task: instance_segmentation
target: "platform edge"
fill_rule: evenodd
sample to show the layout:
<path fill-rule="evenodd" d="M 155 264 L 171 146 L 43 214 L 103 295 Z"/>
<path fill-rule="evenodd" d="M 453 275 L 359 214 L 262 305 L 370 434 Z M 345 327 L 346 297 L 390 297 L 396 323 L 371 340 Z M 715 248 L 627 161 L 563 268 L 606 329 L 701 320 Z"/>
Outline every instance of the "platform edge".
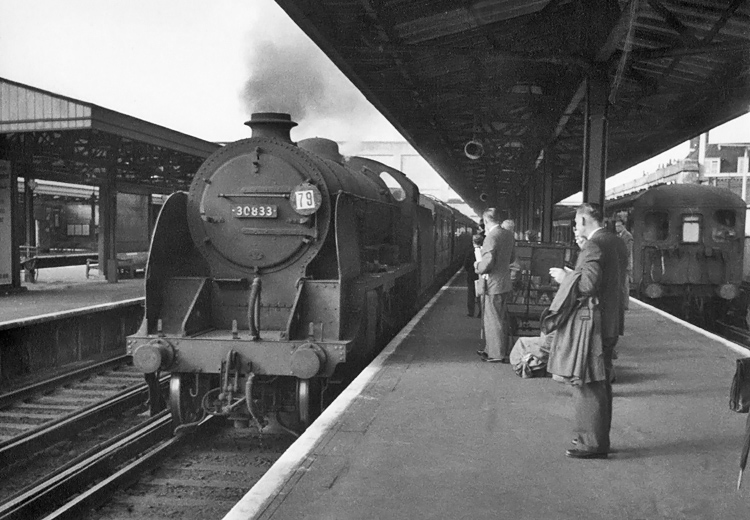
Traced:
<path fill-rule="evenodd" d="M 395 351 L 438 300 L 446 289 L 462 274 L 460 270 L 450 279 L 388 344 L 381 352 L 326 409 L 318 418 L 284 453 L 263 476 L 223 518 L 223 520 L 248 520 L 259 517 L 267 507 L 304 462 L 307 457 L 333 427 L 349 406 L 368 384 L 382 369 L 386 361 Z"/>

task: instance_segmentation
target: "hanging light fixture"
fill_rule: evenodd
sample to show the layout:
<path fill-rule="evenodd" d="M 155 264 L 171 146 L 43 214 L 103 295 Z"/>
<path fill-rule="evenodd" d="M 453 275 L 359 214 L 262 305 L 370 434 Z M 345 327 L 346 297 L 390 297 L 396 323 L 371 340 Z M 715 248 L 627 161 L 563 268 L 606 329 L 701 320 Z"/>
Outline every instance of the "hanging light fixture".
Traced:
<path fill-rule="evenodd" d="M 484 152 L 484 147 L 482 143 L 476 138 L 478 117 L 479 116 L 475 115 L 474 122 L 474 134 L 471 140 L 466 143 L 464 147 L 464 152 L 467 158 L 474 160 L 478 160 L 483 156 Z"/>

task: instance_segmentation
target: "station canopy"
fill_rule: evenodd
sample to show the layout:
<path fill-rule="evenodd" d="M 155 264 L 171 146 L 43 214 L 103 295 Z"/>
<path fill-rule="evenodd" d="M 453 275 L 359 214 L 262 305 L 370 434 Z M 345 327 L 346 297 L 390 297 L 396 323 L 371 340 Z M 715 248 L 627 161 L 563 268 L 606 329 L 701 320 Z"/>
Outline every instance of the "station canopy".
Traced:
<path fill-rule="evenodd" d="M 76 184 L 101 185 L 109 175 L 116 175 L 117 191 L 132 191 L 150 193 L 167 193 L 188 189 L 194 175 L 204 160 L 220 146 L 176 131 L 92 104 L 0 78 L 0 159 L 15 161 L 21 165 L 19 175 L 45 180 Z"/>
<path fill-rule="evenodd" d="M 539 181 L 540 166 L 548 168 L 554 177 L 553 196 L 557 201 L 581 190 L 584 137 L 586 78 L 597 74 L 608 88 L 608 175 L 613 175 L 748 111 L 750 107 L 750 1 L 733 0 L 275 0 L 382 113 L 474 209 L 486 206 L 479 194 L 486 193 L 499 203 L 515 201 Z M 484 155 L 472 161 L 465 153 L 465 145 L 474 139 L 483 145 Z"/>

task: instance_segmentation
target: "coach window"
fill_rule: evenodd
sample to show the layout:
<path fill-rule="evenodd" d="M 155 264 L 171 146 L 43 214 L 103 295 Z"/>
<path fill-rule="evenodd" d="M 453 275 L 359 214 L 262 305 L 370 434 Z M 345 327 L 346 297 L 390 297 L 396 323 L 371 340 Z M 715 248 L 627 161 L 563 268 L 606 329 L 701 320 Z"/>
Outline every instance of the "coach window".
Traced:
<path fill-rule="evenodd" d="M 701 215 L 682 215 L 682 243 L 699 243 L 701 236 Z"/>
<path fill-rule="evenodd" d="M 647 241 L 663 241 L 667 239 L 669 235 L 669 218 L 667 212 L 649 212 L 645 214 L 643 238 Z"/>
<path fill-rule="evenodd" d="M 380 177 L 386 185 L 390 191 L 394 199 L 400 202 L 405 200 L 406 196 L 405 192 L 403 188 L 393 176 L 387 172 L 384 171 L 380 173 Z"/>
<path fill-rule="evenodd" d="M 715 213 L 715 219 L 717 224 L 731 228 L 735 227 L 736 223 L 736 216 L 734 211 L 730 210 L 717 210 Z"/>

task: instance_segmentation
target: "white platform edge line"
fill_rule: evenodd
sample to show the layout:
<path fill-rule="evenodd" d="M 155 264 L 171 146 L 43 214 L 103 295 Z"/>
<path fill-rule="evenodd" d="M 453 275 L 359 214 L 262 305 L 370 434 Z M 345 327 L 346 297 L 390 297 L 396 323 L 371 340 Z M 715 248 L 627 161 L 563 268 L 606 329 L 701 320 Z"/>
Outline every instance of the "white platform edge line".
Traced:
<path fill-rule="evenodd" d="M 664 311 L 637 299 L 631 297 L 630 301 L 667 318 L 674 322 L 679 324 L 708 338 L 722 344 L 731 350 L 746 357 L 750 354 L 748 348 L 719 336 L 674 316 Z"/>
<path fill-rule="evenodd" d="M 383 367 L 386 360 L 390 357 L 442 295 L 462 272 L 458 271 L 431 299 L 389 343 L 381 352 L 347 387 L 269 469 L 263 476 L 223 518 L 223 520 L 249 520 L 262 513 L 270 502 L 275 497 L 313 449 L 335 425 L 344 412 L 361 393 L 366 386 Z"/>
<path fill-rule="evenodd" d="M 104 311 L 113 309 L 121 306 L 125 306 L 137 303 L 143 303 L 145 300 L 144 296 L 130 299 L 71 309 L 40 315 L 0 322 L 0 330 L 7 328 L 21 327 L 55 319 L 65 318 L 82 314 L 92 311 Z"/>

